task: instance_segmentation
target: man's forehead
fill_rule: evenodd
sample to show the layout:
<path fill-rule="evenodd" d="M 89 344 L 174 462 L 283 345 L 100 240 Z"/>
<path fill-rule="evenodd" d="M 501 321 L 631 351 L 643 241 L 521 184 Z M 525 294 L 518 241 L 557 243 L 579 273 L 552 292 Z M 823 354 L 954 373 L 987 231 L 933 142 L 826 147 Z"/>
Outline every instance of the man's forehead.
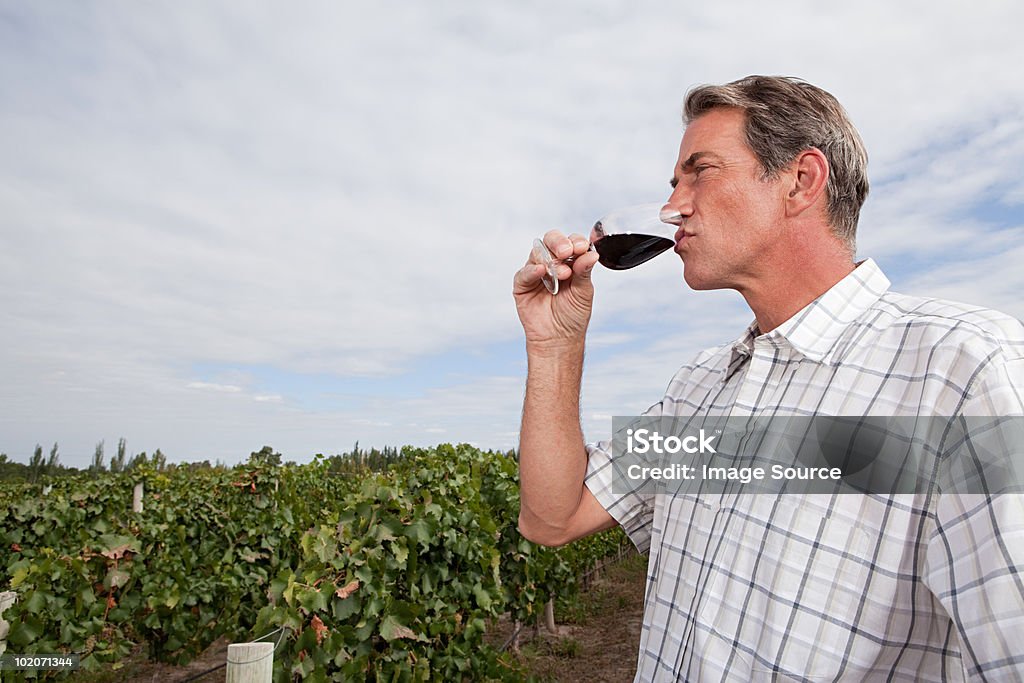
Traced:
<path fill-rule="evenodd" d="M 731 147 L 746 147 L 744 126 L 745 122 L 745 115 L 741 110 L 733 108 L 716 108 L 696 118 L 687 126 L 680 144 L 680 160 L 684 160 L 695 152 L 724 151 Z"/>

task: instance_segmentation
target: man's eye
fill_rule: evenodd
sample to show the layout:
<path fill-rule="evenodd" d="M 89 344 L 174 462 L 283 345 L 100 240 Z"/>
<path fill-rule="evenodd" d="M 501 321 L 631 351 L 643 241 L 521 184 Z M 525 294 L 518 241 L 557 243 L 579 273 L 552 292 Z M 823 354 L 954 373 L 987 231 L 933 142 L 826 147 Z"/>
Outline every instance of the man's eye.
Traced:
<path fill-rule="evenodd" d="M 708 165 L 699 165 L 694 167 L 694 172 L 697 176 L 698 175 L 709 168 L 711 167 Z"/>

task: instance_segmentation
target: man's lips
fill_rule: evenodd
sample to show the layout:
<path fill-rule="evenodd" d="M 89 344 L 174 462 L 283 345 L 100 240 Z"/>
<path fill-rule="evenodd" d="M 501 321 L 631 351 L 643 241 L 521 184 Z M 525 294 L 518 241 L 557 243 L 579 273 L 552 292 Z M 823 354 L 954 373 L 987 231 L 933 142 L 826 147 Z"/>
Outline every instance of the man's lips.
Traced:
<path fill-rule="evenodd" d="M 678 251 L 681 245 L 693 238 L 694 234 L 685 230 L 685 229 L 681 227 L 674 233 L 675 245 L 675 250 Z"/>

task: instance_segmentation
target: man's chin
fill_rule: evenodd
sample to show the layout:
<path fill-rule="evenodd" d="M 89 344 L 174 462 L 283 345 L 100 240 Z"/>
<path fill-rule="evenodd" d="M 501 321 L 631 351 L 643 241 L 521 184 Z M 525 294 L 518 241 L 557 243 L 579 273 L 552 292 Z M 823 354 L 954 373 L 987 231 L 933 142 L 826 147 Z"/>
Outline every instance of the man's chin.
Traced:
<path fill-rule="evenodd" d="M 725 285 L 710 277 L 703 276 L 699 273 L 686 269 L 684 265 L 683 277 L 689 288 L 695 291 L 707 291 L 727 288 Z"/>

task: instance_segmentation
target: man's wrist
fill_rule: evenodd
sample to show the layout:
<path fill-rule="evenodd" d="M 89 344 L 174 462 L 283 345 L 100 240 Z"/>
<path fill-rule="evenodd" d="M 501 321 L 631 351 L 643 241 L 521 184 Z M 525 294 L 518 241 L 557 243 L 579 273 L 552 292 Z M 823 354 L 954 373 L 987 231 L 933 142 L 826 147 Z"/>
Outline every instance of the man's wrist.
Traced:
<path fill-rule="evenodd" d="M 561 359 L 580 356 L 584 353 L 585 345 L 584 338 L 578 339 L 557 339 L 538 341 L 527 340 L 526 347 L 528 358 L 547 359 Z"/>

